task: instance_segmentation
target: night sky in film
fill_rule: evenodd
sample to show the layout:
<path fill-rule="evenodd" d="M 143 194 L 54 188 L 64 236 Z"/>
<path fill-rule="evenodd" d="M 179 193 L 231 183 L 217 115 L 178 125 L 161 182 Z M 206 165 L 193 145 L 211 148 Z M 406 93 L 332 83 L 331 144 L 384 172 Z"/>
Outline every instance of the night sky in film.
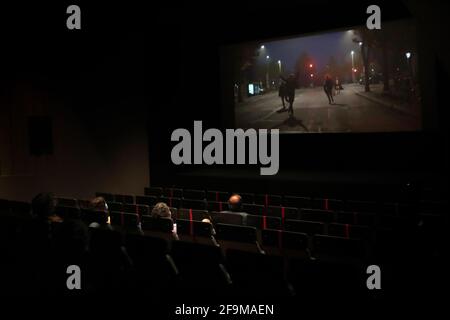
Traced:
<path fill-rule="evenodd" d="M 338 64 L 340 64 L 351 61 L 351 51 L 359 52 L 359 44 L 353 42 L 354 35 L 353 30 L 349 30 L 302 37 L 260 43 L 266 47 L 261 52 L 260 59 L 265 59 L 268 54 L 271 59 L 276 61 L 281 60 L 284 69 L 290 72 L 294 69 L 296 61 L 301 53 L 306 52 L 312 59 L 318 69 L 324 68 L 332 55 Z"/>

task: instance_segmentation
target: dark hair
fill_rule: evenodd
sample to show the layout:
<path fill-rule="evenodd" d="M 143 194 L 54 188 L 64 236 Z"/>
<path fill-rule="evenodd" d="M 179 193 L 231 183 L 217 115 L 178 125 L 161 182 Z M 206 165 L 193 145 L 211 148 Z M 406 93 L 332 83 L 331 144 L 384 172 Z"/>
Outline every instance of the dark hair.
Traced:
<path fill-rule="evenodd" d="M 32 199 L 32 212 L 34 216 L 40 219 L 46 219 L 50 216 L 55 214 L 55 209 L 57 205 L 57 199 L 54 193 L 46 192 L 48 193 L 40 193 Z"/>

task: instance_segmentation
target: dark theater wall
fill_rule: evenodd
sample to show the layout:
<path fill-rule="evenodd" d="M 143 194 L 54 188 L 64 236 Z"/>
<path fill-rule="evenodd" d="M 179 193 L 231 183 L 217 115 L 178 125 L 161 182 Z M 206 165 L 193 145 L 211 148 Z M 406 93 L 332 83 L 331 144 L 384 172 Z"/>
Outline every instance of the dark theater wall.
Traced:
<path fill-rule="evenodd" d="M 37 192 L 52 191 L 59 195 L 83 198 L 94 196 L 95 191 L 122 193 L 142 193 L 144 187 L 149 184 L 149 173 L 147 119 L 148 104 L 144 92 L 145 86 L 143 36 L 123 32 L 90 22 L 88 13 L 83 16 L 86 30 L 78 34 L 68 32 L 58 10 L 65 12 L 64 6 L 56 6 L 53 11 L 56 20 L 39 20 L 37 14 L 31 22 L 24 13 L 24 21 L 14 21 L 10 27 L 16 27 L 17 34 L 13 35 L 0 31 L 3 47 L 10 48 L 1 61 L 0 88 L 0 171 L 0 198 L 23 200 L 30 200 Z M 49 155 L 33 156 L 29 151 L 28 120 L 30 116 L 44 116 L 51 120 L 52 130 L 53 153 Z M 26 28 L 35 22 L 35 29 Z"/>

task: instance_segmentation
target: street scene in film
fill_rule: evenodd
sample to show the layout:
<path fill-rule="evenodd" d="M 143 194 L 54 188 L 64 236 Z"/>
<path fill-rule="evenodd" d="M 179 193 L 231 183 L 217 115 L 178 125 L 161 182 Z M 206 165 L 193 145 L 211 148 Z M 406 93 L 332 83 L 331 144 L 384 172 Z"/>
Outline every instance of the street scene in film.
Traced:
<path fill-rule="evenodd" d="M 418 76 L 418 62 L 415 27 L 408 21 L 398 21 L 391 23 L 384 23 L 382 30 L 368 30 L 365 26 L 348 30 L 318 34 L 286 39 L 264 41 L 241 44 L 235 47 L 234 70 L 235 126 L 239 128 L 278 129 L 282 132 L 315 133 L 328 132 L 385 132 L 422 130 L 420 95 Z"/>

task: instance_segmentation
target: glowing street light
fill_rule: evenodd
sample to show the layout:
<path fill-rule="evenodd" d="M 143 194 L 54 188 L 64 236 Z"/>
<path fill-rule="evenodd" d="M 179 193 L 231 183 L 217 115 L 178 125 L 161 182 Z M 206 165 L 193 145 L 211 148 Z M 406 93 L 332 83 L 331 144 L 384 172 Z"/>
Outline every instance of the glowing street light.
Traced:
<path fill-rule="evenodd" d="M 313 64 L 310 64 L 309 67 L 312 68 L 313 66 Z"/>
<path fill-rule="evenodd" d="M 406 52 L 406 54 L 405 54 L 407 59 L 410 59 L 411 55 L 411 53 L 410 52 Z"/>
<path fill-rule="evenodd" d="M 266 57 L 267 60 L 271 58 L 270 57 L 268 54 Z"/>
<path fill-rule="evenodd" d="M 351 53 L 352 65 L 353 74 L 352 72 L 352 81 L 354 84 L 355 80 L 355 71 L 356 73 L 355 69 L 356 70 L 354 66 L 354 52 L 352 49 Z"/>
<path fill-rule="evenodd" d="M 362 46 L 363 42 L 359 42 L 359 46 Z"/>
<path fill-rule="evenodd" d="M 265 49 L 265 46 L 264 45 L 261 45 L 260 49 L 263 49 L 261 50 Z"/>
<path fill-rule="evenodd" d="M 281 74 L 281 60 L 278 60 L 277 64 L 278 62 L 279 71 Z"/>

